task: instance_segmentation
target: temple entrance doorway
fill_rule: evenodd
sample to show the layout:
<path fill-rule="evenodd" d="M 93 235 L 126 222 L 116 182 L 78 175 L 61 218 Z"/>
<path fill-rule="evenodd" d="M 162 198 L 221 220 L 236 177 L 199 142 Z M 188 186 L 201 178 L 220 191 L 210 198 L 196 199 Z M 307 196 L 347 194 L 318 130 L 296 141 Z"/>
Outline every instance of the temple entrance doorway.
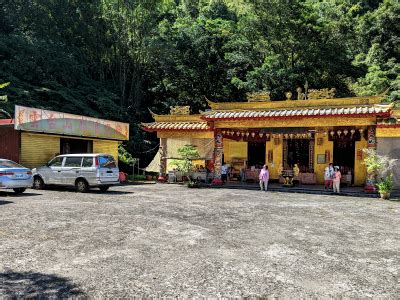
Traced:
<path fill-rule="evenodd" d="M 351 182 L 353 183 L 354 179 L 354 175 L 355 153 L 355 141 L 347 139 L 338 139 L 334 141 L 333 156 L 333 162 L 334 166 L 339 166 L 342 176 L 344 175 L 351 174 Z"/>
<path fill-rule="evenodd" d="M 284 169 L 293 169 L 296 163 L 298 165 L 300 172 L 306 173 L 313 172 L 313 156 L 314 146 L 313 142 L 309 139 L 285 139 L 284 142 L 283 161 L 283 165 Z"/>
<path fill-rule="evenodd" d="M 254 167 L 259 168 L 260 168 L 265 164 L 266 156 L 266 143 L 264 142 L 248 142 L 248 167 L 256 166 Z"/>

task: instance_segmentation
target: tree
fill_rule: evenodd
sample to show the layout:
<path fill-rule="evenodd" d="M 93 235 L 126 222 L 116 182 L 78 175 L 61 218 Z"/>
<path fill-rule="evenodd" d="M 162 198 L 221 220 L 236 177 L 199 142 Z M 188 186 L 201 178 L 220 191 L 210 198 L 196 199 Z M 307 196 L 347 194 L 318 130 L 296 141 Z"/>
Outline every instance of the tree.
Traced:
<path fill-rule="evenodd" d="M 178 149 L 178 153 L 181 157 L 181 159 L 173 160 L 171 164 L 177 166 L 177 170 L 182 172 L 185 174 L 187 174 L 193 171 L 194 166 L 192 161 L 200 157 L 198 151 L 194 145 L 186 145 Z"/>
<path fill-rule="evenodd" d="M 0 114 L 1 114 L 9 118 L 11 118 L 11 115 L 6 111 L 2 109 L 0 109 Z M 8 99 L 7 95 L 1 95 L 0 98 L 0 102 L 6 103 L 8 100 Z M 2 89 L 6 87 L 11 83 L 9 82 L 5 82 L 7 83 L 0 84 L 0 89 Z"/>
<path fill-rule="evenodd" d="M 358 30 L 359 38 L 362 46 L 353 63 L 363 67 L 367 70 L 365 76 L 359 78 L 354 86 L 357 93 L 361 95 L 368 95 L 381 93 L 386 90 L 390 90 L 389 100 L 394 101 L 400 99 L 400 41 L 399 37 L 400 33 L 400 3 L 395 0 L 385 0 L 377 9 L 369 12 L 360 18 L 357 30 Z"/>

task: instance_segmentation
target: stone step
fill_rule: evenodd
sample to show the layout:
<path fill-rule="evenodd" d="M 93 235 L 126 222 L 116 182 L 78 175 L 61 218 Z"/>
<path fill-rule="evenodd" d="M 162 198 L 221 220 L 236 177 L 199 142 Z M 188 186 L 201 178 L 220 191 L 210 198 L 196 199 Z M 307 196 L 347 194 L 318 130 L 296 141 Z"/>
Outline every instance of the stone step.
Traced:
<path fill-rule="evenodd" d="M 272 186 L 268 187 L 269 192 L 270 191 L 282 192 L 291 193 L 298 193 L 326 195 L 333 195 L 332 190 L 328 190 L 312 188 L 302 187 L 287 187 Z M 361 197 L 368 198 L 379 198 L 378 193 L 366 193 L 360 190 L 354 190 L 354 191 L 345 189 L 341 191 L 340 195 L 343 196 Z M 253 190 L 258 190 L 260 189 L 258 185 L 250 185 L 230 184 L 220 186 L 212 186 L 212 188 L 223 188 L 232 189 Z M 392 195 L 395 196 L 397 195 Z"/>

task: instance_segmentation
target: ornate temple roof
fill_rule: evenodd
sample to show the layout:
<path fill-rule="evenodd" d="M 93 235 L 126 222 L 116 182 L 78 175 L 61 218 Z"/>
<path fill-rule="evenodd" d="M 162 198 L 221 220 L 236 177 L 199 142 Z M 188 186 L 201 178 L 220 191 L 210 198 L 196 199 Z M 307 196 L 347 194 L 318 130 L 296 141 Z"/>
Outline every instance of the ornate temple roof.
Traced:
<path fill-rule="evenodd" d="M 378 119 L 377 122 L 377 127 L 382 128 L 400 128 L 400 108 L 394 108 L 390 117 L 391 118 L 386 118 Z"/>
<path fill-rule="evenodd" d="M 165 122 L 142 123 L 142 128 L 146 131 L 152 132 L 155 131 L 208 131 L 212 130 L 210 126 L 205 122 L 199 122 L 177 121 L 173 121 L 167 122 L 163 121 Z"/>
<path fill-rule="evenodd" d="M 396 113 L 393 109 L 393 104 L 380 104 L 385 95 L 379 95 L 377 96 L 371 96 L 329 99 L 294 100 L 274 101 L 246 102 L 230 102 L 218 103 L 207 100 L 211 109 L 196 115 L 190 115 L 190 107 L 171 107 L 171 114 L 163 115 L 155 114 L 151 112 L 155 122 L 151 123 L 141 123 L 142 130 L 153 132 L 170 131 L 213 131 L 213 121 L 258 120 L 273 120 L 290 119 L 297 120 L 305 118 L 327 118 L 331 117 L 340 118 L 344 117 L 365 118 L 375 117 L 379 120 L 386 120 Z M 394 119 L 400 119 L 400 115 Z M 325 122 L 321 119 L 321 123 Z"/>
<path fill-rule="evenodd" d="M 372 106 L 364 106 L 342 107 L 332 107 L 310 108 L 277 109 L 261 110 L 213 110 L 203 114 L 202 118 L 209 121 L 216 120 L 233 120 L 240 119 L 244 120 L 255 119 L 283 118 L 308 117 L 348 116 L 380 116 L 382 117 L 389 116 L 391 107 L 390 105 L 376 105 Z"/>

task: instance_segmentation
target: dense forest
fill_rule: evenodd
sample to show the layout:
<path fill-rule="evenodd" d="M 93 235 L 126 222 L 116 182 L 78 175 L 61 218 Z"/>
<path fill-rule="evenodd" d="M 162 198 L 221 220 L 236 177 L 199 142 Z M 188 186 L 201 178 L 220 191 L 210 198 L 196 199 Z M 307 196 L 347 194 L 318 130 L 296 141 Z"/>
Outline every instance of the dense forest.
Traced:
<path fill-rule="evenodd" d="M 126 145 L 134 156 L 151 157 L 155 153 L 142 154 L 157 144 L 153 135 L 140 131 L 138 123 L 152 120 L 148 110 L 164 114 L 171 105 L 191 105 L 194 112 L 206 108 L 204 96 L 215 101 L 244 101 L 247 92 L 269 90 L 275 100 L 284 99 L 284 92 L 289 90 L 293 92 L 307 81 L 311 88 L 336 87 L 338 96 L 377 94 L 387 90 L 387 101 L 394 101 L 400 98 L 400 5 L 398 0 L 377 1 L 373 0 L 189 0 L 0 0 L 0 83 L 11 82 L 1 93 L 9 96 L 4 108 L 12 113 L 14 103 L 24 105 L 131 122 L 131 141 Z"/>

